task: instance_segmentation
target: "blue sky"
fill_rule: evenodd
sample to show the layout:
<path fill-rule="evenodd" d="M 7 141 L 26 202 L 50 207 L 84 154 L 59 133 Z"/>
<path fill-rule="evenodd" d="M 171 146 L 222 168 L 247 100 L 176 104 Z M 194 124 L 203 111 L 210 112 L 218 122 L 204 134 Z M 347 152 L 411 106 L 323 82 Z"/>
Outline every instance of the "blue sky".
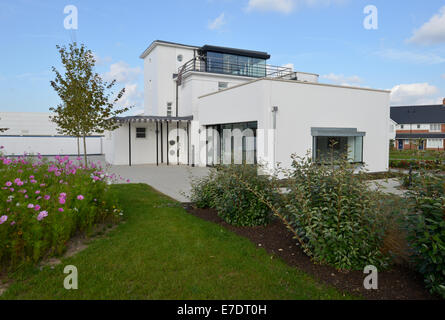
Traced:
<path fill-rule="evenodd" d="M 420 1 L 384 0 L 365 1 L 357 0 L 200 0 L 186 1 L 92 0 L 86 1 L 36 0 L 0 0 L 0 36 L 2 43 L 0 54 L 0 111 L 26 111 L 47 112 L 49 107 L 57 105 L 60 101 L 48 82 L 54 77 L 50 66 L 60 67 L 56 44 L 67 44 L 74 39 L 88 46 L 98 58 L 97 71 L 107 79 L 117 78 L 119 86 L 128 88 L 124 104 L 136 104 L 134 111 L 143 109 L 143 64 L 138 55 L 154 40 L 158 39 L 195 45 L 209 44 L 264 51 L 271 54 L 270 64 L 279 65 L 292 64 L 296 70 L 321 74 L 321 82 L 359 86 L 393 90 L 392 101 L 394 105 L 439 103 L 445 95 L 445 2 L 437 0 Z M 64 7 L 72 4 L 78 8 L 78 30 L 64 30 Z M 363 9 L 368 5 L 374 5 L 378 10 L 378 29 L 366 30 L 362 24 L 366 16 Z"/>

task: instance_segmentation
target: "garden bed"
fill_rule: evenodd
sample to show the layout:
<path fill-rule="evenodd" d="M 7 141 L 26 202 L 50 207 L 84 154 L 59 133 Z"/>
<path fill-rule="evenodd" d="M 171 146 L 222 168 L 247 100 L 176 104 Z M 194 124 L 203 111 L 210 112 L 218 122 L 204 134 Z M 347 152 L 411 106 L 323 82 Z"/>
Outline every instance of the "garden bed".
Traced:
<path fill-rule="evenodd" d="M 301 248 L 297 246 L 292 234 L 279 220 L 275 219 L 267 227 L 237 227 L 230 225 L 225 222 L 217 215 L 217 211 L 213 209 L 202 209 L 196 208 L 189 204 L 183 205 L 189 213 L 202 219 L 218 224 L 235 233 L 248 239 L 260 247 L 263 247 L 266 251 L 283 260 L 289 265 L 314 276 L 329 285 L 331 285 L 344 292 L 362 296 L 367 299 L 380 300 L 389 300 L 393 299 L 400 300 L 422 300 L 435 299 L 424 287 L 422 276 L 405 267 L 396 265 L 391 268 L 391 270 L 379 272 L 378 282 L 379 290 L 366 290 L 363 286 L 363 281 L 366 275 L 360 271 L 341 272 L 330 266 L 314 264 Z"/>

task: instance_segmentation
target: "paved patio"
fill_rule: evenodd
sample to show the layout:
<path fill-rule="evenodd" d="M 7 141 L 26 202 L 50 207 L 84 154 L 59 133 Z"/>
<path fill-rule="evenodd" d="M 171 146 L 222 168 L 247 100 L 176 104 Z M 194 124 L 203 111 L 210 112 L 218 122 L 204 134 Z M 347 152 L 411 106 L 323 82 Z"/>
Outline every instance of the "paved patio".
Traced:
<path fill-rule="evenodd" d="M 145 183 L 151 186 L 157 190 L 181 202 L 188 202 L 190 201 L 183 193 L 189 196 L 191 188 L 190 182 L 192 178 L 197 178 L 205 176 L 209 173 L 209 168 L 172 165 L 168 166 L 164 165 L 134 165 L 132 166 L 111 166 L 108 170 L 109 172 L 117 174 L 126 179 L 130 179 L 131 183 Z"/>

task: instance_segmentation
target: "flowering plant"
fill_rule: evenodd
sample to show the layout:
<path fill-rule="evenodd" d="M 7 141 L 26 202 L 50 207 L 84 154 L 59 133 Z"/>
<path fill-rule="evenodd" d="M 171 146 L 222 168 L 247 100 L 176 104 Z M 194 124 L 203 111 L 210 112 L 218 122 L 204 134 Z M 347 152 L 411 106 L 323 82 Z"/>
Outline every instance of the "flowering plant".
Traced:
<path fill-rule="evenodd" d="M 51 162 L 39 155 L 35 158 L 26 155 L 15 158 L 4 157 L 0 152 L 0 267 L 7 267 L 12 268 L 23 263 L 35 263 L 45 256 L 63 253 L 70 238 L 78 232 L 89 233 L 94 225 L 105 222 L 116 222 L 122 214 L 109 186 L 113 181 L 119 179 L 114 175 L 108 175 L 100 165 L 92 163 L 87 167 L 78 160 L 71 160 L 67 157 L 56 156 Z"/>

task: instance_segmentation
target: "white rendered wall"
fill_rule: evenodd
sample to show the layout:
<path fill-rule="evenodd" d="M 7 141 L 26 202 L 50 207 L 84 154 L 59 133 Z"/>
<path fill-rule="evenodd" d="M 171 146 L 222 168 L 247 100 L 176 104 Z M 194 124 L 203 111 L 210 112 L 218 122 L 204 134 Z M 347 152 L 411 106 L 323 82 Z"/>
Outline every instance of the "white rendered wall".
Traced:
<path fill-rule="evenodd" d="M 144 106 L 146 115 L 150 115 L 167 116 L 167 103 L 171 101 L 173 117 L 176 113 L 176 83 L 173 78 L 173 74 L 177 74 L 179 68 L 194 57 L 194 49 L 180 46 L 167 45 L 160 43 L 144 58 Z M 182 62 L 178 61 L 178 55 L 182 55 Z"/>
<path fill-rule="evenodd" d="M 10 128 L 7 131 L 2 133 L 2 135 L 58 135 L 57 130 L 57 125 L 49 119 L 51 113 L 25 112 L 0 112 L 0 128 Z"/>
<path fill-rule="evenodd" d="M 176 153 L 179 148 L 179 164 L 187 164 L 188 160 L 187 126 L 186 122 L 181 122 L 178 131 L 176 122 L 171 122 L 168 126 L 169 135 L 167 140 L 167 126 L 164 122 L 162 126 L 158 125 L 159 132 L 158 139 L 158 158 L 159 164 L 167 164 L 167 153 L 169 153 L 168 161 L 170 165 L 178 165 L 178 159 Z M 131 123 L 131 165 L 152 164 L 157 164 L 156 153 L 156 123 L 152 122 L 143 123 Z M 129 165 L 129 129 L 128 124 L 124 124 L 112 132 L 105 133 L 104 145 L 105 155 L 106 162 L 115 165 Z M 136 128 L 146 128 L 146 138 L 136 138 Z M 168 144 L 168 140 L 174 140 L 175 144 L 172 146 Z M 179 131 L 179 146 L 176 143 L 176 137 Z"/>
<path fill-rule="evenodd" d="M 179 89 L 179 116 L 186 116 L 193 115 L 195 119 L 199 117 L 197 103 L 199 97 L 210 93 L 219 92 L 219 82 L 225 82 L 228 84 L 228 88 L 254 80 L 253 78 L 211 73 L 197 72 L 190 72 L 185 76 Z"/>
<path fill-rule="evenodd" d="M 0 128 L 10 128 L 0 134 L 0 145 L 5 146 L 4 153 L 8 155 L 23 155 L 25 152 L 29 154 L 56 155 L 78 155 L 78 149 L 77 138 L 64 136 L 60 136 L 57 131 L 57 125 L 50 120 L 51 113 L 25 112 L 0 112 Z M 102 141 L 102 137 L 87 137 L 87 154 L 103 154 Z M 83 154 L 83 144 L 81 140 L 80 150 Z"/>
<path fill-rule="evenodd" d="M 355 128 L 365 132 L 363 156 L 369 170 L 373 172 L 388 171 L 389 113 L 389 93 L 380 91 L 297 82 L 293 81 L 260 80 L 255 82 L 215 94 L 206 96 L 199 99 L 199 116 L 200 124 L 204 125 L 251 121 L 258 121 L 258 129 L 272 129 L 272 106 L 278 106 L 275 157 L 275 161 L 281 163 L 285 167 L 289 167 L 291 163 L 290 157 L 293 152 L 303 157 L 312 147 L 311 127 Z"/>
<path fill-rule="evenodd" d="M 78 155 L 78 149 L 77 138 L 69 137 L 64 137 L 24 136 L 21 137 L 17 136 L 7 137 L 9 136 L 0 136 L 0 145 L 4 146 L 3 153 L 7 155 L 23 155 L 24 153 L 37 155 L 39 153 L 42 155 Z M 102 137 L 86 137 L 87 154 L 92 155 L 96 155 L 103 154 Z M 84 149 L 82 140 L 80 140 L 80 152 L 82 155 Z"/>

